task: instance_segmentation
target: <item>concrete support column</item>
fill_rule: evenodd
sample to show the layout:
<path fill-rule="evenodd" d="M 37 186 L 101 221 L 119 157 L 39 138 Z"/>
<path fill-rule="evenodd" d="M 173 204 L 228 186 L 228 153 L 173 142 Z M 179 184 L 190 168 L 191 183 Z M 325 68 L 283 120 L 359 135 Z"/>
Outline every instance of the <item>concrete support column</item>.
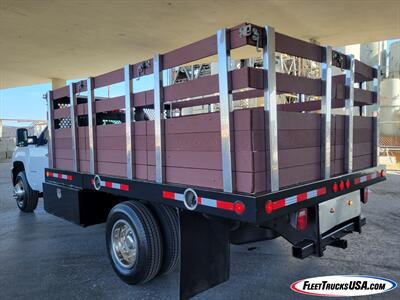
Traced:
<path fill-rule="evenodd" d="M 65 86 L 66 85 L 66 81 L 65 79 L 55 78 L 51 78 L 51 80 L 52 90 L 60 88 Z"/>

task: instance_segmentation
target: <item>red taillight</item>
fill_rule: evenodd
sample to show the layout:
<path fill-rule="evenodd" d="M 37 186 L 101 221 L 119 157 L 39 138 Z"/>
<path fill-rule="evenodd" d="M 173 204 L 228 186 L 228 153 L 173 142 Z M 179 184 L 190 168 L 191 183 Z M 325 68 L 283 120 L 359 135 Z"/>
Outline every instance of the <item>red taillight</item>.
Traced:
<path fill-rule="evenodd" d="M 308 220 L 307 208 L 303 208 L 298 211 L 296 217 L 296 230 L 300 231 L 304 231 L 305 230 L 307 226 Z"/>
<path fill-rule="evenodd" d="M 126 184 L 120 184 L 120 189 L 124 191 L 129 191 L 129 186 Z"/>
<path fill-rule="evenodd" d="M 345 185 L 347 189 L 350 188 L 350 184 L 351 185 L 349 180 L 347 178 L 345 181 Z"/>
<path fill-rule="evenodd" d="M 338 190 L 338 188 L 339 188 L 337 183 L 334 183 L 332 186 L 332 190 L 335 194 Z"/>
<path fill-rule="evenodd" d="M 342 180 L 339 184 L 339 188 L 342 192 L 343 191 L 345 187 L 345 184 Z"/>
<path fill-rule="evenodd" d="M 383 170 L 380 171 L 380 176 L 383 177 L 385 176 L 385 171 Z"/>
<path fill-rule="evenodd" d="M 265 210 L 267 214 L 271 214 L 273 210 L 273 204 L 271 200 L 268 200 L 265 205 Z"/>
<path fill-rule="evenodd" d="M 362 195 L 361 201 L 365 204 L 367 204 L 368 200 L 368 196 L 369 194 L 368 188 L 364 188 L 364 191 Z"/>
<path fill-rule="evenodd" d="M 244 213 L 245 209 L 245 205 L 240 201 L 236 201 L 234 204 L 234 210 L 236 214 L 241 215 Z"/>

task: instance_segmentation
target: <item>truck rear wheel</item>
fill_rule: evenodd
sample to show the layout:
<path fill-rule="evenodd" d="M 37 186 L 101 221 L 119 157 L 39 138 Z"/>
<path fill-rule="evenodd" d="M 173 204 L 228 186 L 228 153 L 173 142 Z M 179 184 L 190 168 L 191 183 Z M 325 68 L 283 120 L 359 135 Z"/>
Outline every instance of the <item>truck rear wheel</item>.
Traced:
<path fill-rule="evenodd" d="M 26 212 L 32 212 L 36 209 L 38 202 L 38 192 L 31 189 L 27 179 L 24 171 L 17 174 L 13 191 L 13 196 L 16 201 L 18 207 L 21 211 Z"/>
<path fill-rule="evenodd" d="M 107 250 L 113 269 L 122 280 L 129 284 L 135 284 L 147 282 L 154 278 L 159 272 L 161 265 L 163 252 L 163 248 L 160 231 L 159 227 L 151 211 L 144 205 L 136 201 L 128 201 L 116 205 L 110 212 L 107 220 L 106 231 L 106 238 Z"/>
<path fill-rule="evenodd" d="M 161 268 L 159 274 L 161 275 L 170 273 L 175 270 L 179 263 L 180 253 L 180 232 L 179 219 L 178 212 L 171 207 L 159 204 L 155 204 L 150 206 L 151 207 L 158 219 L 160 227 L 162 234 L 162 238 L 164 246 L 164 256 Z"/>

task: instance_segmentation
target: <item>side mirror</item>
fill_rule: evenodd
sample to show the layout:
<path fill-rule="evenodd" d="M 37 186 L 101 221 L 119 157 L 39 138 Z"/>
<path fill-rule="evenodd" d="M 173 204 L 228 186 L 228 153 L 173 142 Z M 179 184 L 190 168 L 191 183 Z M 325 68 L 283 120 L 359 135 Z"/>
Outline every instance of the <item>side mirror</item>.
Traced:
<path fill-rule="evenodd" d="M 18 128 L 16 132 L 16 146 L 19 147 L 26 147 L 28 144 L 28 130 L 25 128 Z"/>

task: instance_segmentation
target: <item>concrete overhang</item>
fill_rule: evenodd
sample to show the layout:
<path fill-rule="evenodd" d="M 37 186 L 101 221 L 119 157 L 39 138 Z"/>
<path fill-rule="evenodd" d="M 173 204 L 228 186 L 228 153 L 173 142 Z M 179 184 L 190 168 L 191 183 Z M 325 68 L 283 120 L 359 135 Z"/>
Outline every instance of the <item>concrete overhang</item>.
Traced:
<path fill-rule="evenodd" d="M 70 79 L 98 75 L 118 68 L 127 63 L 134 63 L 151 57 L 156 53 L 162 53 L 211 35 L 223 27 L 231 27 L 247 21 L 261 26 L 267 24 L 275 27 L 276 31 L 305 40 L 314 40 L 323 45 L 328 44 L 335 46 L 396 38 L 400 37 L 400 1 L 394 0 L 369 1 L 341 0 L 328 1 L 316 0 L 247 1 L 239 0 L 181 1 L 171 0 L 167 1 L 87 0 L 62 1 L 48 0 L 34 1 L 0 0 L 0 88 L 19 86 L 48 82 L 50 78 Z"/>

